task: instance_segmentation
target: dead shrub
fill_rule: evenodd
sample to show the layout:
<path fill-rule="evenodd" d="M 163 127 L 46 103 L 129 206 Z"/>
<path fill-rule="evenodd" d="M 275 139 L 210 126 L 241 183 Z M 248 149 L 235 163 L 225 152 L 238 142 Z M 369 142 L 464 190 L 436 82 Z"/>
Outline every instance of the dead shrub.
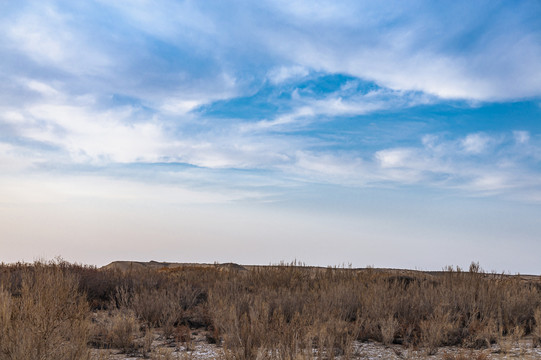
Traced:
<path fill-rule="evenodd" d="M 427 320 L 421 320 L 420 325 L 422 343 L 426 348 L 428 355 L 434 355 L 440 346 L 444 344 L 450 331 L 453 327 L 449 313 L 443 312 L 443 310 L 438 308 L 436 312 L 431 315 Z"/>
<path fill-rule="evenodd" d="M 532 331 L 532 338 L 533 344 L 536 348 L 537 347 L 541 345 L 541 308 L 536 308 L 534 311 L 534 323 Z"/>
<path fill-rule="evenodd" d="M 393 341 L 399 325 L 398 320 L 395 319 L 394 316 L 390 316 L 387 318 L 382 320 L 380 324 L 380 328 L 381 332 L 382 340 L 385 345 L 390 345 Z"/>
<path fill-rule="evenodd" d="M 73 274 L 64 272 L 56 263 L 47 264 L 35 263 L 34 265 L 19 269 L 21 277 L 20 287 L 15 295 L 1 288 L 0 293 L 0 358 L 8 360 L 49 360 L 88 359 L 89 353 L 86 344 L 89 330 L 88 307 L 84 296 L 78 290 L 78 278 Z"/>
<path fill-rule="evenodd" d="M 133 312 L 127 310 L 122 311 L 115 311 L 113 316 L 112 316 L 108 325 L 106 338 L 110 348 L 111 347 L 120 349 L 126 353 L 135 350 L 136 346 L 135 340 L 139 332 L 139 324 Z"/>

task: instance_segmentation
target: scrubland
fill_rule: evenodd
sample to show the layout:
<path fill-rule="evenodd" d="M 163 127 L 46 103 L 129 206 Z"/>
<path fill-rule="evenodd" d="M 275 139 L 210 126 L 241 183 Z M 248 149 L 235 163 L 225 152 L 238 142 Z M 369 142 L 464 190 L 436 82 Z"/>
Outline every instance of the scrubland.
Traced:
<path fill-rule="evenodd" d="M 381 358 L 404 358 L 435 357 L 446 360 L 499 358 L 508 354 L 535 358 L 541 342 L 541 281 L 534 277 L 527 279 L 515 276 L 484 273 L 476 263 L 467 271 L 450 267 L 439 273 L 389 271 L 374 269 L 312 268 L 296 264 L 250 268 L 209 266 L 183 266 L 175 268 L 114 270 L 55 261 L 0 266 L 0 360 L 117 359 L 133 358 L 174 359 L 212 358 L 233 359 L 342 359 L 371 358 L 379 350 Z"/>

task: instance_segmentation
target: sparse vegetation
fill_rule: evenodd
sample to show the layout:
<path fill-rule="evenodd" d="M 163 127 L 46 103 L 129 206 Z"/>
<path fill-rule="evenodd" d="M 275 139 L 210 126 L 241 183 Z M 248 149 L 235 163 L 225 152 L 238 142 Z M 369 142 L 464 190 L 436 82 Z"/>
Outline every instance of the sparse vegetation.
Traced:
<path fill-rule="evenodd" d="M 474 263 L 467 272 L 451 268 L 439 273 L 384 271 L 373 269 L 312 268 L 295 265 L 257 267 L 250 269 L 187 266 L 170 269 L 133 269 L 126 271 L 106 270 L 58 261 L 49 263 L 3 265 L 0 270 L 0 359 L 89 359 L 89 348 L 108 348 L 152 358 L 171 358 L 171 351 L 151 348 L 154 336 L 185 349 L 192 348 L 191 328 L 203 331 L 209 343 L 220 344 L 225 359 L 263 359 L 356 358 L 354 343 L 361 341 L 377 341 L 387 345 L 400 344 L 404 348 L 424 349 L 427 354 L 436 354 L 441 346 L 458 346 L 465 349 L 486 348 L 495 343 L 503 354 L 527 335 L 537 347 L 541 338 L 541 287 L 539 281 L 522 279 L 518 276 L 486 274 Z M 445 354 L 448 359 L 463 357 Z"/>

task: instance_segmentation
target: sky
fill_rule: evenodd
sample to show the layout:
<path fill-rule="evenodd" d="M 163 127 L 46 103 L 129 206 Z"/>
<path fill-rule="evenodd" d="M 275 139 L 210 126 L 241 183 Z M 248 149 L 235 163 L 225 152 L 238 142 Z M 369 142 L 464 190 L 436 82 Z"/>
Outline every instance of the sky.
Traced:
<path fill-rule="evenodd" d="M 118 260 L 261 264 L 297 261 L 308 265 L 401 268 L 440 270 L 448 265 L 466 268 L 475 260 L 486 271 L 541 274 L 541 22 L 541 3 L 534 1 L 255 1 L 92 0 L 83 1 L 0 1 L 0 262 L 31 261 L 59 256 L 69 261 L 100 266 Z"/>

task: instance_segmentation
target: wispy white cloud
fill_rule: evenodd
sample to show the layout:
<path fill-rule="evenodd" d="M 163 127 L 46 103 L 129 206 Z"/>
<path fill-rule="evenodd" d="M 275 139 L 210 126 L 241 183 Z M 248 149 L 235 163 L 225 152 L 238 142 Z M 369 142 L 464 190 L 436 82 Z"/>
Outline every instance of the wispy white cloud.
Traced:
<path fill-rule="evenodd" d="M 309 74 L 309 70 L 304 67 L 296 65 L 297 66 L 282 66 L 274 68 L 269 71 L 267 76 L 271 82 L 271 83 L 275 84 L 279 84 L 292 79 L 296 79 L 304 77 Z"/>
<path fill-rule="evenodd" d="M 103 100 L 118 95 L 133 98 L 143 105 L 157 109 L 169 115 L 183 115 L 200 106 L 217 100 L 230 98 L 239 94 L 239 86 L 235 72 L 223 66 L 212 52 L 216 45 L 203 50 L 203 37 L 209 39 L 209 33 L 206 29 L 213 24 L 201 21 L 206 15 L 190 4 L 164 1 L 160 3 L 110 3 L 65 4 L 61 2 L 35 2 L 26 6 L 12 6 L 2 17 L 0 28 L 6 36 L 0 39 L 0 51 L 5 59 L 0 74 L 4 82 L 11 85 L 0 89 L 0 93 L 21 103 L 56 95 L 50 91 L 61 91 L 71 96 L 84 95 Z M 196 36 L 193 31 L 202 32 L 202 37 Z M 193 21 L 197 12 L 202 17 Z"/>
<path fill-rule="evenodd" d="M 537 29 L 525 19 L 529 6 L 519 6 L 513 16 L 506 18 L 507 10 L 494 5 L 494 15 L 503 22 L 477 26 L 485 11 L 478 5 L 451 6 L 446 16 L 429 2 L 411 6 L 397 3 L 395 7 L 353 2 L 318 2 L 309 6 L 303 2 L 219 5 L 165 0 L 157 2 L 99 2 L 86 5 L 41 4 L 13 10 L 0 26 L 7 36 L 0 43 L 0 50 L 25 66 L 6 65 L 1 74 L 12 87 L 0 89 L 18 101 L 0 100 L 0 122 L 15 140 L 54 147 L 74 164 L 95 164 L 178 162 L 209 169 L 242 169 L 278 171 L 299 179 L 346 183 L 371 184 L 385 182 L 494 189 L 514 187 L 521 182 L 512 172 L 522 170 L 525 155 L 538 161 L 541 155 L 534 135 L 523 129 L 502 137 L 477 131 L 458 137 L 425 136 L 418 145 L 380 145 L 364 149 L 361 144 L 336 150 L 340 142 L 320 139 L 326 132 L 315 125 L 345 117 L 364 116 L 439 102 L 443 97 L 485 101 L 540 96 L 541 50 Z M 222 120 L 209 117 L 201 109 L 216 101 L 250 95 L 262 86 L 273 85 L 273 91 L 290 90 L 295 84 L 319 75 L 340 73 L 353 76 L 336 90 L 314 95 L 308 90 L 292 90 L 286 106 L 266 116 L 255 114 L 247 120 L 225 115 Z M 358 85 L 368 79 L 379 85 L 363 92 Z M 110 16 L 116 19 L 109 33 L 101 28 Z M 126 103 L 115 103 L 116 96 L 127 98 Z M 451 20 L 464 17 L 462 24 Z M 307 128 L 318 133 L 308 135 Z"/>
<path fill-rule="evenodd" d="M 284 138 L 276 129 L 282 131 L 308 124 L 319 116 L 336 116 L 365 114 L 383 107 L 385 95 L 369 93 L 344 102 L 334 93 L 322 99 L 296 100 L 305 105 L 290 114 L 282 115 L 271 121 L 254 123 L 251 127 L 245 123 L 226 123 L 217 127 L 203 127 L 194 132 L 184 134 L 181 126 L 171 133 L 166 122 L 159 121 L 159 114 L 133 121 L 135 108 L 131 106 L 121 106 L 113 109 L 99 110 L 92 101 L 72 98 L 49 85 L 30 81 L 27 86 L 41 94 L 48 102 L 34 104 L 24 109 L 5 108 L 0 115 L 7 124 L 16 124 L 17 133 L 21 138 L 54 146 L 69 155 L 69 161 L 82 164 L 105 165 L 119 163 L 179 162 L 207 169 L 255 169 L 279 172 L 291 182 L 320 182 L 352 186 L 374 186 L 380 184 L 417 184 L 425 186 L 456 189 L 479 194 L 497 194 L 541 186 L 525 159 L 539 153 L 539 144 L 533 141 L 529 132 L 521 130 L 492 134 L 477 132 L 453 138 L 430 134 L 421 137 L 417 146 L 379 148 L 371 153 L 354 148 L 335 151 L 331 142 L 323 145 L 321 140 L 312 139 L 300 133 Z M 12 168 L 17 161 L 13 156 L 13 145 L 3 145 L 2 167 Z M 189 123 L 194 124 L 205 119 L 193 115 Z M 400 97 L 396 106 L 409 106 Z M 26 167 L 33 163 L 27 158 Z"/>
<path fill-rule="evenodd" d="M 336 154 L 308 151 L 297 151 L 292 157 L 292 162 L 280 165 L 281 170 L 298 181 L 305 182 L 318 182 L 351 186 L 362 186 L 366 185 L 370 179 L 369 166 L 371 165 L 366 166 L 362 158 L 353 154 Z"/>
<path fill-rule="evenodd" d="M 261 120 L 255 123 L 241 124 L 239 129 L 243 132 L 281 128 L 285 130 L 286 128 L 292 126 L 297 127 L 303 124 L 299 124 L 299 122 L 307 123 L 313 121 L 316 114 L 317 116 L 315 109 L 309 106 L 301 106 L 294 110 L 293 112 L 280 115 L 275 118 L 271 120 Z"/>
<path fill-rule="evenodd" d="M 355 88 L 356 84 L 346 83 L 336 91 L 319 98 L 300 94 L 296 89 L 292 94 L 292 110 L 286 113 L 278 115 L 274 118 L 261 120 L 254 123 L 242 124 L 240 127 L 242 131 L 275 130 L 281 131 L 296 130 L 313 122 L 344 116 L 358 116 L 383 111 L 393 110 L 412 107 L 433 102 L 433 98 L 421 93 L 394 91 L 386 89 L 379 89 L 360 94 L 354 91 L 352 96 L 350 86 Z"/>
<path fill-rule="evenodd" d="M 482 153 L 486 151 L 492 139 L 486 135 L 480 134 L 468 134 L 465 138 L 461 140 L 461 145 L 463 149 L 466 153 L 474 154 L 478 154 Z"/>
<path fill-rule="evenodd" d="M 524 131 L 516 130 L 518 131 L 513 131 L 513 135 L 515 140 L 518 144 L 526 144 L 529 142 L 530 138 L 530 134 L 528 131 Z"/>
<path fill-rule="evenodd" d="M 280 33 L 266 32 L 266 41 L 281 44 L 276 49 L 281 55 L 297 64 L 324 71 L 344 73 L 375 81 L 379 84 L 393 89 L 422 91 L 444 98 L 456 98 L 481 100 L 508 99 L 539 96 L 541 89 L 539 85 L 541 50 L 538 28 L 529 20 L 532 11 L 538 11 L 537 6 L 517 6 L 510 9 L 506 5 L 457 2 L 443 11 L 438 7 L 428 3 L 408 4 L 396 3 L 391 7 L 375 4 L 345 2 L 338 5 L 326 3 L 320 7 L 308 8 L 298 4 L 287 6 L 268 6 L 280 20 L 286 30 Z M 313 21 L 320 17 L 325 21 Z"/>
<path fill-rule="evenodd" d="M 135 163 L 178 162 L 212 169 L 235 168 L 267 168 L 288 159 L 288 151 L 301 145 L 299 140 L 290 141 L 274 136 L 244 136 L 233 126 L 228 125 L 216 128 L 203 126 L 200 130 L 185 132 L 182 124 L 173 124 L 162 119 L 163 114 L 137 114 L 141 111 L 136 107 L 128 105 L 119 106 L 108 109 L 102 109 L 100 104 L 84 97 L 71 97 L 47 85 L 30 82 L 31 87 L 38 88 L 43 96 L 41 100 L 23 108 L 6 106 L 0 109 L 0 121 L 12 127 L 17 137 L 23 140 L 54 147 L 60 152 L 69 155 L 63 161 L 92 165 L 105 165 L 119 163 Z M 198 126 L 197 122 L 202 120 L 192 116 L 186 118 L 187 127 Z M 59 161 L 56 156 L 52 161 Z M 188 103 L 188 107 L 196 106 Z"/>
<path fill-rule="evenodd" d="M 433 135 L 425 136 L 420 147 L 384 149 L 375 153 L 375 159 L 378 163 L 380 168 L 376 173 L 380 180 L 393 182 L 397 184 L 406 183 L 416 183 L 435 187 L 460 189 L 472 194 L 483 194 L 487 195 L 508 193 L 517 195 L 526 188 L 539 187 L 541 184 L 536 173 L 531 171 L 525 160 L 529 156 L 527 152 L 515 152 L 513 136 L 502 134 L 490 136 L 486 134 L 473 133 L 457 139 L 444 139 Z M 488 144 L 498 151 L 488 152 Z"/>
<path fill-rule="evenodd" d="M 316 71 L 347 74 L 376 82 L 382 86 L 401 91 L 419 91 L 440 97 L 487 101 L 535 97 L 541 95 L 541 47 L 540 34 L 530 14 L 540 11 L 535 4 L 449 3 L 445 10 L 430 2 L 421 2 L 414 5 L 398 3 L 388 6 L 379 3 L 337 2 L 323 1 L 308 5 L 303 2 L 263 2 L 257 5 L 185 2 L 162 0 L 155 2 L 99 2 L 90 4 L 66 6 L 60 2 L 36 3 L 27 7 L 13 7 L 2 23 L 4 50 L 19 52 L 32 59 L 35 64 L 51 66 L 64 73 L 96 77 L 79 84 L 142 97 L 156 105 L 166 94 L 177 93 L 185 101 L 191 101 L 190 92 L 208 93 L 233 95 L 251 88 L 264 77 L 275 84 Z M 176 108 L 166 101 L 163 109 L 183 111 L 184 107 Z M 227 77 L 236 81 L 234 85 L 227 81 Z"/>
<path fill-rule="evenodd" d="M 219 30 L 211 17 L 212 13 L 208 14 L 200 9 L 200 4 L 189 1 L 185 1 L 181 2 L 169 0 L 147 1 L 124 1 L 124 0 L 112 2 L 100 0 L 98 1 L 104 6 L 114 9 L 118 17 L 125 21 L 132 27 L 165 41 L 176 43 L 184 41 L 195 43 L 201 40 L 205 41 L 209 35 L 215 36 L 219 36 Z"/>
<path fill-rule="evenodd" d="M 396 149 L 389 149 L 383 150 L 376 152 L 375 157 L 380 164 L 381 168 L 390 168 L 412 166 L 412 156 L 413 158 L 415 153 L 413 149 Z"/>
<path fill-rule="evenodd" d="M 5 21 L 1 27 L 6 35 L 6 40 L 11 48 L 22 52 L 32 59 L 35 63 L 52 65 L 75 74 L 95 74 L 102 73 L 104 69 L 108 69 L 114 63 L 110 56 L 94 42 L 90 34 L 79 30 L 75 19 L 66 14 L 59 11 L 52 4 L 38 3 L 31 11 L 17 15 L 12 19 Z"/>
<path fill-rule="evenodd" d="M 151 121 L 132 124 L 129 121 L 132 110 L 128 108 L 113 111 L 95 112 L 87 108 L 68 105 L 56 105 L 42 104 L 32 106 L 27 109 L 30 119 L 31 126 L 25 127 L 20 130 L 23 137 L 60 147 L 69 152 L 73 160 L 79 162 L 97 162 L 101 160 L 117 162 L 159 161 L 163 153 L 163 149 L 170 146 L 159 124 Z"/>
<path fill-rule="evenodd" d="M 51 86 L 45 83 L 36 80 L 30 79 L 27 83 L 28 88 L 36 92 L 37 92 L 45 97 L 55 97 L 59 95 L 59 92 Z"/>

